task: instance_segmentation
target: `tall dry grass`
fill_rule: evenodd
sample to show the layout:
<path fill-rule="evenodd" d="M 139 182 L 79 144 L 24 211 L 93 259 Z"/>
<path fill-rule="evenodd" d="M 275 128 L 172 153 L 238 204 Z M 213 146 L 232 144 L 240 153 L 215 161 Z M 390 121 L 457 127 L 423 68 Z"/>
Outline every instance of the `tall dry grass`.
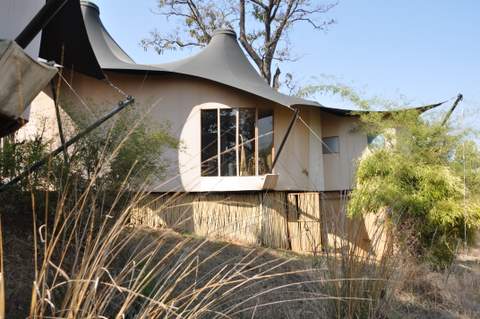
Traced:
<path fill-rule="evenodd" d="M 86 189 L 78 190 L 73 180 L 66 180 L 65 191 L 60 194 L 52 214 L 35 210 L 35 262 L 30 311 L 24 315 L 33 318 L 209 318 L 264 318 L 268 317 L 291 318 L 386 318 L 393 311 L 396 295 L 404 281 L 415 282 L 418 276 L 402 269 L 405 264 L 395 246 L 382 244 L 379 227 L 378 243 L 373 242 L 370 250 L 366 251 L 352 243 L 357 231 L 348 220 L 337 219 L 337 224 L 330 225 L 338 236 L 330 241 L 329 249 L 312 257 L 260 249 L 242 248 L 226 243 L 215 243 L 189 236 L 176 235 L 168 231 L 150 231 L 132 227 L 129 220 L 131 211 L 145 196 L 143 192 L 131 193 L 126 187 L 117 193 L 108 196 L 94 188 L 94 181 Z M 47 199 L 32 193 L 32 201 L 34 208 Z M 107 205 L 106 197 L 114 198 L 113 202 Z M 51 196 L 50 192 L 42 196 Z"/>
<path fill-rule="evenodd" d="M 101 159 L 84 189 L 78 190 L 75 178 L 62 181 L 62 189 L 52 218 L 45 212 L 42 225 L 34 225 L 35 272 L 29 317 L 34 318 L 56 317 L 61 318 L 94 317 L 119 318 L 130 317 L 141 318 L 174 317 L 190 318 L 209 317 L 217 312 L 214 307 L 247 283 L 273 276 L 269 272 L 276 268 L 278 261 L 252 266 L 256 256 L 248 255 L 234 264 L 228 263 L 209 274 L 204 274 L 191 283 L 185 279 L 197 276 L 200 267 L 220 252 L 222 248 L 201 260 L 196 256 L 203 244 L 189 245 L 190 239 L 184 239 L 166 251 L 164 247 L 166 239 L 161 236 L 150 242 L 144 241 L 144 235 L 140 230 L 132 228 L 129 222 L 132 209 L 142 200 L 146 193 L 140 192 L 131 193 L 128 188 L 129 174 L 115 194 L 108 194 L 108 190 L 98 191 L 96 180 L 106 168 L 102 166 L 110 161 Z M 252 279 L 246 273 L 257 267 L 267 267 Z M 38 218 L 34 204 L 36 200 L 32 192 L 34 220 Z M 109 198 L 108 206 L 104 198 Z"/>
<path fill-rule="evenodd" d="M 416 277 L 407 277 L 413 273 L 404 271 L 405 261 L 401 253 L 385 234 L 389 230 L 381 220 L 374 228 L 368 250 L 356 244 L 360 229 L 345 215 L 346 196 L 339 208 L 332 208 L 326 231 L 332 235 L 325 250 L 309 257 L 259 249 L 241 248 L 226 243 L 214 244 L 204 239 L 174 235 L 170 231 L 150 232 L 131 226 L 130 219 L 132 210 L 145 200 L 147 192 L 131 192 L 129 179 L 136 169 L 134 165 L 115 191 L 103 188 L 101 178 L 111 157 L 123 146 L 121 142 L 112 154 L 100 153 L 96 166 L 89 178 L 69 174 L 62 169 L 58 179 L 45 184 L 53 185 L 56 192 L 55 207 L 49 207 L 51 193 L 31 189 L 31 199 L 33 216 L 34 278 L 31 291 L 29 312 L 23 315 L 32 318 L 262 318 L 270 317 L 291 318 L 384 318 L 388 316 L 403 281 L 414 281 Z"/>
<path fill-rule="evenodd" d="M 349 195 L 343 193 L 338 207 L 326 207 L 327 211 L 325 230 L 328 234 L 328 247 L 325 247 L 322 261 L 327 269 L 325 276 L 330 280 L 325 287 L 328 294 L 335 298 L 327 305 L 326 310 L 330 318 L 381 318 L 386 316 L 394 293 L 398 288 L 404 274 L 401 267 L 402 257 L 393 242 L 393 237 L 388 226 L 388 222 L 382 218 L 382 214 L 368 216 L 369 243 L 361 244 L 362 227 L 366 221 L 349 217 L 346 209 Z"/>
<path fill-rule="evenodd" d="M 338 253 L 344 250 L 335 247 L 325 256 L 320 256 L 321 262 L 313 265 L 303 257 L 282 255 L 259 249 L 245 249 L 233 255 L 231 245 L 226 243 L 212 247 L 211 243 L 191 237 L 179 237 L 172 241 L 170 232 L 164 231 L 153 234 L 130 224 L 132 210 L 145 200 L 146 192 L 129 190 L 129 177 L 135 170 L 135 166 L 116 192 L 101 188 L 98 181 L 108 162 L 108 157 L 116 154 L 100 154 L 101 158 L 90 180 L 78 182 L 79 176 L 60 175 L 54 207 L 49 207 L 51 192 L 40 193 L 32 189 L 31 198 L 33 215 L 34 277 L 28 318 L 212 318 L 297 317 L 312 318 L 329 316 L 357 318 L 364 310 L 378 304 L 382 289 L 374 284 L 391 280 L 369 270 L 375 263 L 372 258 L 366 258 L 362 265 L 353 253 L 358 249 L 353 246 L 345 256 Z M 373 288 L 380 293 L 368 296 L 366 289 Z M 367 313 L 373 317 L 377 313 L 372 310 Z"/>
<path fill-rule="evenodd" d="M 212 267 L 211 261 L 226 250 L 227 245 L 222 245 L 199 259 L 199 254 L 207 241 L 195 241 L 190 238 L 181 239 L 172 246 L 168 246 L 169 237 L 165 232 L 153 238 L 140 229 L 133 228 L 130 223 L 131 210 L 147 195 L 144 191 L 130 192 L 128 181 L 137 168 L 133 166 L 119 189 L 112 191 L 104 188 L 101 182 L 102 175 L 111 160 L 122 146 L 121 142 L 112 153 L 101 152 L 98 156 L 97 165 L 87 180 L 83 175 L 71 174 L 62 166 L 57 177 L 49 173 L 46 177 L 52 179 L 42 184 L 50 185 L 44 193 L 32 186 L 30 194 L 33 226 L 34 276 L 29 313 L 24 315 L 33 318 L 77 318 L 81 317 L 110 318 L 150 318 L 165 317 L 188 318 L 240 316 L 253 309 L 251 303 L 256 302 L 254 309 L 265 307 L 257 298 L 267 293 L 258 293 L 258 283 L 281 277 L 305 272 L 301 270 L 286 271 L 279 269 L 290 261 L 284 258 L 274 258 L 262 259 L 262 254 L 252 250 L 242 255 L 219 261 Z M 51 188 L 56 190 L 55 208 L 50 207 Z M 256 289 L 255 294 L 249 290 L 252 284 Z M 243 299 L 236 299 L 234 295 L 241 295 Z M 270 295 L 279 289 L 271 289 Z M 70 162 L 67 169 L 75 164 Z"/>
<path fill-rule="evenodd" d="M 192 238 L 182 238 L 172 243 L 167 232 L 162 232 L 152 236 L 141 229 L 132 228 L 129 223 L 130 210 L 143 195 L 133 194 L 117 212 L 115 205 L 104 211 L 96 194 L 86 190 L 73 203 L 68 203 L 68 196 L 62 196 L 56 208 L 52 225 L 45 224 L 38 227 L 37 255 L 39 259 L 34 281 L 29 316 L 33 318 L 77 318 L 81 317 L 116 318 L 215 318 L 242 317 L 255 309 L 293 301 L 285 299 L 285 294 L 277 294 L 275 300 L 259 301 L 262 296 L 270 297 L 281 289 L 297 287 L 304 283 L 303 277 L 293 278 L 289 284 L 262 290 L 261 284 L 282 277 L 309 272 L 303 269 L 286 271 L 284 266 L 291 261 L 287 258 L 272 258 L 262 259 L 262 254 L 255 250 L 250 250 L 240 256 L 232 256 L 228 259 L 216 258 L 230 247 L 225 243 L 213 249 L 209 248 L 207 256 L 201 251 L 208 242 L 204 240 L 199 241 Z M 122 202 L 118 196 L 117 203 Z"/>

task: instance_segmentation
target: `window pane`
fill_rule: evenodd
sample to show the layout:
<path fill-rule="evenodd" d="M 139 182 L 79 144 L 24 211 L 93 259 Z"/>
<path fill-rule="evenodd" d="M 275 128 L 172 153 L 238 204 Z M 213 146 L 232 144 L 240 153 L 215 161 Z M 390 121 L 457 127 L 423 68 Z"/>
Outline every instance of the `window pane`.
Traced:
<path fill-rule="evenodd" d="M 273 111 L 269 110 L 258 110 L 258 143 L 259 147 L 258 154 L 259 157 L 258 162 L 259 167 L 258 168 L 260 176 L 271 172 L 272 168 L 273 146 Z"/>
<path fill-rule="evenodd" d="M 334 136 L 332 137 L 325 137 L 322 139 L 323 143 L 322 146 L 322 150 L 323 154 L 328 154 L 339 153 L 339 138 L 338 136 Z"/>
<path fill-rule="evenodd" d="M 382 134 L 378 135 L 372 135 L 368 134 L 367 137 L 367 142 L 369 147 L 374 148 L 383 148 L 385 144 L 385 139 L 383 135 Z"/>
<path fill-rule="evenodd" d="M 239 136 L 239 168 L 240 176 L 251 176 L 255 175 L 255 109 L 248 109 L 239 109 L 239 128 L 238 132 Z"/>
<path fill-rule="evenodd" d="M 232 109 L 220 109 L 220 152 L 221 152 L 220 157 L 221 176 L 237 176 L 236 167 L 236 111 Z"/>
<path fill-rule="evenodd" d="M 217 114 L 217 110 L 201 110 L 201 145 L 202 149 L 201 154 L 201 176 L 218 176 L 218 133 Z"/>

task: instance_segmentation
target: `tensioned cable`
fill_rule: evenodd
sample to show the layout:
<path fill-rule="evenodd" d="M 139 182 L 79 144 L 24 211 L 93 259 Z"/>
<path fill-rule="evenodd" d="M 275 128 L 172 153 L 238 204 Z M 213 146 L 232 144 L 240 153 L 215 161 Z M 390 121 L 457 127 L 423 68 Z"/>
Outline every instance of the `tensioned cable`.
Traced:
<path fill-rule="evenodd" d="M 91 114 L 91 115 L 95 115 L 95 114 L 85 101 L 80 95 L 73 87 L 65 78 L 60 72 L 59 75 L 61 78 L 80 102 Z"/>
<path fill-rule="evenodd" d="M 121 95 L 126 98 L 130 95 L 127 94 L 121 89 L 116 85 L 112 83 L 106 73 L 102 71 L 102 72 L 104 76 L 104 80 L 113 90 Z"/>
<path fill-rule="evenodd" d="M 336 154 L 336 156 L 339 156 L 339 152 L 333 152 L 333 151 L 323 140 L 306 122 L 302 117 L 300 114 L 298 117 L 300 120 L 305 126 L 312 135 L 319 140 L 321 144 L 327 148 L 331 153 L 329 154 Z"/>

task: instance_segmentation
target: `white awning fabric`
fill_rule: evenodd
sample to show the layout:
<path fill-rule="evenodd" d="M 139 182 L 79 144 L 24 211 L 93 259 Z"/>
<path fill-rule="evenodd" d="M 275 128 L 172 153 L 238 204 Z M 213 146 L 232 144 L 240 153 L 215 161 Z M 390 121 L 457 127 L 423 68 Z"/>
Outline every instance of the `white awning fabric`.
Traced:
<path fill-rule="evenodd" d="M 6 130 L 6 126 L 11 125 L 11 121 L 28 121 L 29 114 L 28 107 L 32 101 L 54 76 L 57 72 L 57 68 L 53 67 L 41 62 L 37 62 L 12 40 L 0 40 L 0 131 Z"/>

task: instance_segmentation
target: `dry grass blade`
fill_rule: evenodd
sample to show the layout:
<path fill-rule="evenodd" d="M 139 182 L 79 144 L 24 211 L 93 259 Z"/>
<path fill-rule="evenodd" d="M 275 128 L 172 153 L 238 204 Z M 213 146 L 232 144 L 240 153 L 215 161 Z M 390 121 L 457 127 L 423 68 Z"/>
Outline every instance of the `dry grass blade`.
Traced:
<path fill-rule="evenodd" d="M 3 244 L 3 237 L 2 226 L 1 217 L 0 219 L 0 319 L 6 318 L 5 317 L 5 287 L 4 279 L 5 277 L 4 272 L 3 257 L 4 259 Z"/>

